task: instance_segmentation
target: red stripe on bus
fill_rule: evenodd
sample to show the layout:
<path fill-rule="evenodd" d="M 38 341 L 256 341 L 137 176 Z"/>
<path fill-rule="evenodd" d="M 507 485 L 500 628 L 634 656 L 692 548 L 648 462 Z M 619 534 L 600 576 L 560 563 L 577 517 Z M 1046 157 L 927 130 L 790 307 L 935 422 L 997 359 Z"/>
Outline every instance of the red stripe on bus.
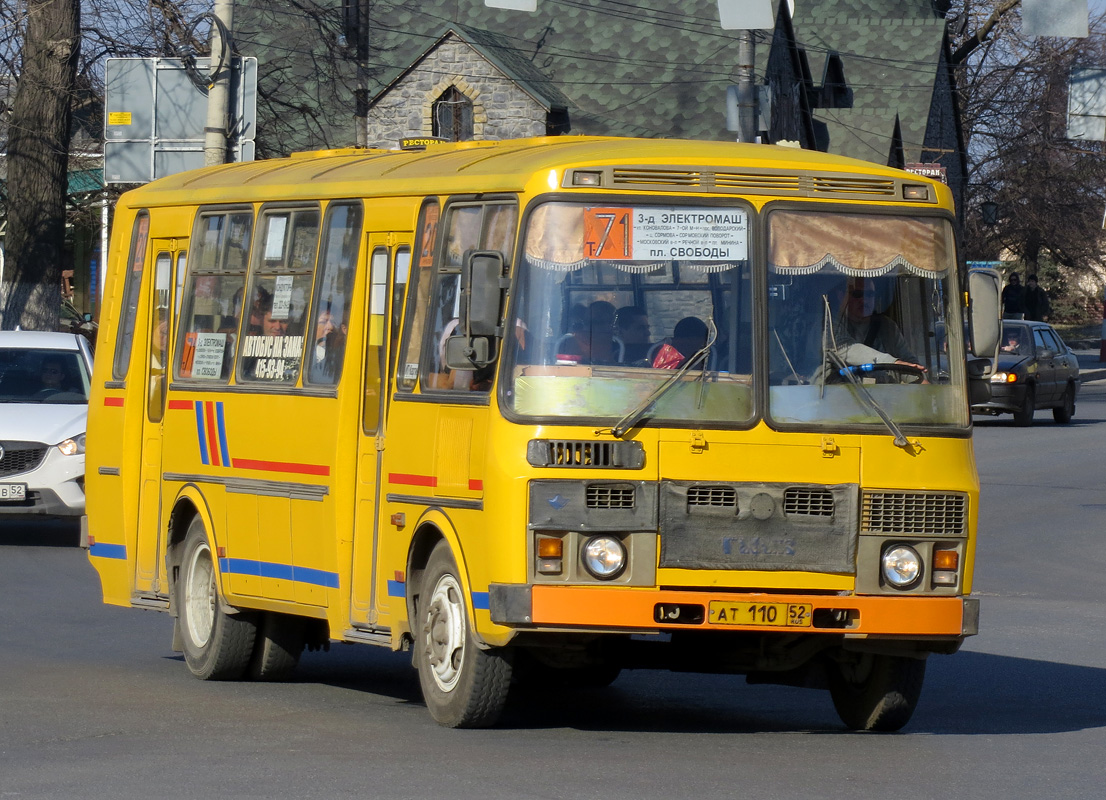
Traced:
<path fill-rule="evenodd" d="M 193 401 L 177 400 L 172 400 L 168 402 L 168 409 L 173 410 L 186 410 L 190 411 L 193 410 Z"/>
<path fill-rule="evenodd" d="M 111 407 L 122 407 L 124 404 L 124 398 L 120 397 L 104 397 L 104 406 Z"/>
<path fill-rule="evenodd" d="M 469 479 L 468 486 L 470 491 L 483 491 L 483 484 L 482 480 L 476 479 Z"/>
<path fill-rule="evenodd" d="M 325 476 L 330 476 L 330 467 L 326 465 L 320 465 L 285 462 L 279 462 L 249 459 L 232 458 L 232 466 L 236 468 L 250 469 L 262 471 Z"/>
<path fill-rule="evenodd" d="M 208 400 L 204 405 L 206 421 L 205 425 L 210 459 L 213 466 L 222 466 L 220 460 L 214 409 L 214 403 Z"/>
<path fill-rule="evenodd" d="M 389 473 L 388 479 L 391 484 L 431 487 L 436 487 L 437 483 L 436 477 L 420 475 L 396 473 Z"/>

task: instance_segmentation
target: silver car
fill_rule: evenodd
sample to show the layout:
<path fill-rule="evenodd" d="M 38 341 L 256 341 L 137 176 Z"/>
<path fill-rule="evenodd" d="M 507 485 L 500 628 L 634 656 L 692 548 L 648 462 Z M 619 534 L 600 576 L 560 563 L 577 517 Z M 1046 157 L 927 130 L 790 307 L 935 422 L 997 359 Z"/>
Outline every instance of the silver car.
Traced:
<path fill-rule="evenodd" d="M 92 355 L 87 339 L 77 334 L 29 331 L 0 331 L 0 517 L 23 515 L 59 517 L 79 516 L 84 513 L 85 438 Z"/>

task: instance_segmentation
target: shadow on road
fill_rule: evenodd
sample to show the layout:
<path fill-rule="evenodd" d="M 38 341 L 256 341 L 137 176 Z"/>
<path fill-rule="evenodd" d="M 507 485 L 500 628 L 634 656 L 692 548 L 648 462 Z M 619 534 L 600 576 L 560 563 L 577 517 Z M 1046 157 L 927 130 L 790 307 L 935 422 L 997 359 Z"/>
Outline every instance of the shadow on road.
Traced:
<path fill-rule="evenodd" d="M 722 733 L 785 732 L 848 734 L 835 713 L 827 691 L 747 684 L 741 676 L 693 675 L 641 670 L 624 672 L 608 689 L 525 689 L 515 686 L 498 728 L 521 729 L 567 728 L 592 731 Z M 903 734 L 956 735 L 1015 735 L 1057 733 L 1106 727 L 1106 669 L 974 652 L 963 652 L 951 657 L 931 656 L 919 708 Z M 296 682 L 313 682 L 390 698 L 419 707 L 411 712 L 424 714 L 416 673 L 410 665 L 410 655 L 336 644 L 330 654 L 305 654 Z"/>
<path fill-rule="evenodd" d="M 80 532 L 80 522 L 75 519 L 15 519 L 0 517 L 0 546 L 10 545 L 19 546 L 78 547 Z"/>

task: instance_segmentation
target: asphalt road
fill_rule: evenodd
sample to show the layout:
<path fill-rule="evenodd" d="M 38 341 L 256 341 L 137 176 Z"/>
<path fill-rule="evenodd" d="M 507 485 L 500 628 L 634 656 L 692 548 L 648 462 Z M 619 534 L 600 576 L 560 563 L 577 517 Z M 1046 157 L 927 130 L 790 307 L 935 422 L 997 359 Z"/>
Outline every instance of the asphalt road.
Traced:
<path fill-rule="evenodd" d="M 1 524 L 0 533 L 0 798 L 288 797 L 307 798 L 765 798 L 1102 798 L 1106 793 L 1106 550 L 1103 546 L 1106 500 L 1102 464 L 1106 450 L 1106 383 L 1085 386 L 1073 425 L 1059 426 L 1043 411 L 1031 429 L 1013 428 L 1008 417 L 977 420 L 977 459 L 983 483 L 983 512 L 975 587 L 982 600 L 981 631 L 958 655 L 931 657 L 919 710 L 900 735 L 854 734 L 844 731 L 825 692 L 745 684 L 741 678 L 630 671 L 604 691 L 539 694 L 516 698 L 498 730 L 452 731 L 436 727 L 424 709 L 406 656 L 363 646 L 335 646 L 330 653 L 306 654 L 293 683 L 206 683 L 193 679 L 170 647 L 170 619 L 163 614 L 102 606 L 97 578 L 69 527 Z"/>

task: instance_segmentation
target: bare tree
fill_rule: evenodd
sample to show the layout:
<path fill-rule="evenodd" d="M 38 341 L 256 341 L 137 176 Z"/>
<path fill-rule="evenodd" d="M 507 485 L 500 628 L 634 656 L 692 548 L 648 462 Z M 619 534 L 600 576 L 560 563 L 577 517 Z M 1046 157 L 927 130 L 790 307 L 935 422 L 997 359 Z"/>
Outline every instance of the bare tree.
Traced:
<path fill-rule="evenodd" d="M 60 304 L 60 276 L 65 233 L 65 205 L 72 105 L 80 46 L 80 0 L 27 0 L 20 74 L 11 108 L 8 136 L 8 210 L 4 276 L 0 288 L 0 327 L 56 328 Z"/>
<path fill-rule="evenodd" d="M 1102 142 L 1078 142 L 1066 139 L 1068 82 L 1072 68 L 1106 65 L 1106 22 L 1094 19 L 1087 39 L 1029 38 L 1021 36 L 1019 4 L 1008 0 L 958 3 L 949 27 L 959 38 L 953 49 L 962 56 L 957 75 L 969 169 L 969 187 L 964 232 L 965 251 L 969 259 L 993 260 L 1002 255 L 1013 255 L 1027 272 L 1053 272 L 1053 284 L 1098 270 L 1103 262 L 1102 214 L 1106 201 L 1106 150 Z M 996 211 L 983 215 L 984 203 Z"/>

